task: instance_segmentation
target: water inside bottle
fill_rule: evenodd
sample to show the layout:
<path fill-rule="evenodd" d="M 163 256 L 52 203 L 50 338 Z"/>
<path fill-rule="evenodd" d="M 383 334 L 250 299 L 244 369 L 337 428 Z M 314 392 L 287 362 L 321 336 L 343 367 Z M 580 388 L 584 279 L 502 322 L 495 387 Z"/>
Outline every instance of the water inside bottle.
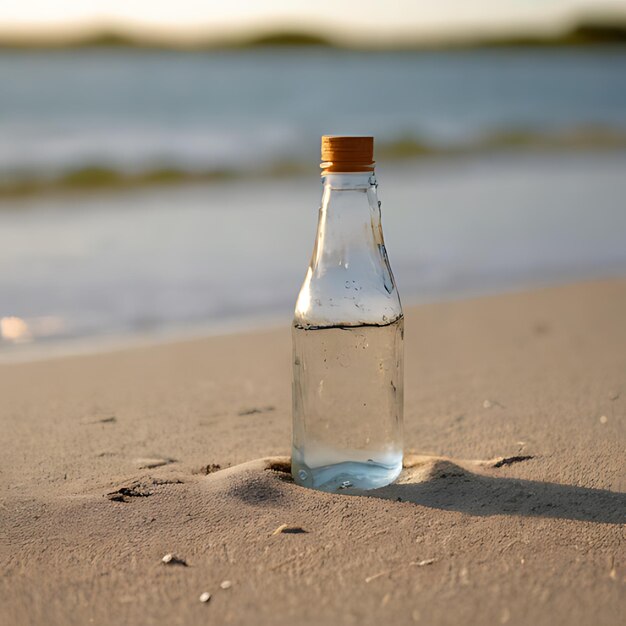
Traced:
<path fill-rule="evenodd" d="M 392 323 L 383 325 L 339 326 L 316 328 L 293 326 L 294 363 L 294 446 L 292 452 L 292 473 L 296 483 L 326 491 L 337 491 L 345 489 L 373 489 L 393 482 L 402 469 L 403 361 L 402 357 L 403 321 L 401 317 Z"/>

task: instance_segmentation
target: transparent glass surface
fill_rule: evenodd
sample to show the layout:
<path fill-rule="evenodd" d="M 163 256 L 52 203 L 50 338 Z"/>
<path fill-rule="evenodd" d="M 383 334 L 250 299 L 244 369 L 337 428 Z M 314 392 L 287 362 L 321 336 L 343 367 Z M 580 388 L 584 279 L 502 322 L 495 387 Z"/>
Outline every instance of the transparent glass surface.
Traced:
<path fill-rule="evenodd" d="M 293 429 L 292 474 L 298 484 L 326 491 L 377 488 L 393 482 L 400 472 L 402 465 L 403 373 L 403 318 L 401 305 L 384 244 L 376 180 L 372 173 L 327 174 L 323 179 L 323 194 L 313 255 L 296 304 L 293 329 Z"/>

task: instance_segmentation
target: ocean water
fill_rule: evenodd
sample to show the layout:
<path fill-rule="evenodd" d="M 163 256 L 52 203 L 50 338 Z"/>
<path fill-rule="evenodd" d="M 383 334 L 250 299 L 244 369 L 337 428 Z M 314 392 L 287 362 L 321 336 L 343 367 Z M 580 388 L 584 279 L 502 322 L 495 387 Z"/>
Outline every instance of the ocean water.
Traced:
<path fill-rule="evenodd" d="M 316 163 L 321 133 L 373 133 L 381 144 L 407 138 L 437 148 L 461 145 L 501 132 L 554 132 L 592 126 L 626 131 L 626 51 L 622 48 L 599 50 L 582 49 L 564 50 L 494 50 L 427 53 L 362 53 L 327 50 L 263 50 L 199 53 L 103 50 L 44 52 L 0 52 L 0 176 L 51 177 L 89 165 L 105 166 L 125 171 L 145 170 L 166 165 L 192 171 L 248 170 L 282 162 Z"/>
<path fill-rule="evenodd" d="M 378 54 L 289 51 L 245 51 L 211 54 L 97 51 L 0 54 L 0 180 L 52 178 L 96 163 L 128 172 L 171 164 L 194 171 L 231 169 L 242 176 L 214 183 L 65 194 L 37 194 L 20 198 L 0 194 L 0 359 L 55 345 L 66 351 L 78 341 L 207 332 L 268 321 L 290 324 L 295 299 L 313 246 L 320 195 L 318 168 L 319 135 L 325 132 L 367 132 L 376 135 L 378 146 L 406 137 L 435 146 L 458 145 L 505 130 L 547 132 L 596 126 L 622 133 L 626 127 L 626 53 L 619 51 L 479 51 L 470 53 Z M 449 158 L 441 156 L 405 162 L 380 159 L 377 169 L 387 249 L 405 303 L 514 289 L 626 273 L 626 152 L 618 149 L 553 153 L 508 150 Z M 244 173 L 287 159 L 308 167 L 305 175 L 287 177 L 249 176 Z"/>

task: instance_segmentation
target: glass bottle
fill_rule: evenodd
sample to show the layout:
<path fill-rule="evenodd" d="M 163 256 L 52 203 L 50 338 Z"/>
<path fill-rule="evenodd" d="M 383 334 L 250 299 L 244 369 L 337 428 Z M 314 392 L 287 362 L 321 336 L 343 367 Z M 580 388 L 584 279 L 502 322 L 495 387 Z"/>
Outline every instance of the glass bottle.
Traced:
<path fill-rule="evenodd" d="M 311 261 L 297 300 L 293 326 L 293 426 L 292 473 L 296 483 L 325 491 L 348 489 L 372 489 L 394 482 L 402 468 L 403 374 L 403 312 L 384 244 L 374 168 L 373 137 L 323 136 L 322 141 L 322 173 L 323 191 L 316 238 Z"/>

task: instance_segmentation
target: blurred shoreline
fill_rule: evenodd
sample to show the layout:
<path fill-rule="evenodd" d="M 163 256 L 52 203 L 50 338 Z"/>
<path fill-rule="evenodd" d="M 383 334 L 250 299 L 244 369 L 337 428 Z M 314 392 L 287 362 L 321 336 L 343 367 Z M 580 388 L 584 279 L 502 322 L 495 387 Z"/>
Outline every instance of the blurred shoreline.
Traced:
<path fill-rule="evenodd" d="M 269 161 L 260 166 L 205 169 L 193 168 L 185 169 L 171 162 L 132 170 L 115 168 L 105 163 L 76 164 L 55 175 L 48 172 L 22 171 L 0 173 L 0 210 L 9 206 L 3 201 L 59 193 L 95 193 L 127 189 L 198 184 L 270 178 L 281 179 L 306 175 L 316 171 L 308 160 L 271 160 L 271 155 Z M 626 131 L 599 126 L 582 126 L 577 128 L 541 133 L 525 129 L 496 132 L 466 143 L 444 146 L 438 146 L 410 135 L 398 140 L 376 143 L 376 158 L 381 162 L 397 164 L 407 161 L 423 160 L 428 161 L 468 159 L 484 157 L 511 156 L 529 154 L 548 155 L 626 153 Z"/>
<path fill-rule="evenodd" d="M 53 359 L 115 353 L 123 351 L 161 346 L 172 346 L 185 343 L 193 343 L 217 337 L 242 337 L 291 328 L 293 312 L 289 309 L 280 313 L 256 315 L 243 315 L 235 318 L 197 322 L 191 325 L 173 324 L 162 328 L 144 331 L 106 332 L 101 334 L 48 339 L 40 337 L 35 341 L 30 340 L 14 343 L 0 340 L 0 365 L 46 361 Z M 413 310 L 424 306 L 448 303 L 481 302 L 490 298 L 505 297 L 522 297 L 549 292 L 560 289 L 594 289 L 608 283 L 624 280 L 625 271 L 590 272 L 587 276 L 539 280 L 526 284 L 517 284 L 509 288 L 504 287 L 478 288 L 432 297 L 403 297 L 404 307 Z M 543 321 L 536 322 L 536 334 L 543 333 Z"/>
<path fill-rule="evenodd" d="M 51 351 L 56 354 L 148 342 L 289 324 L 293 302 L 309 261 L 319 205 L 319 178 L 315 175 L 282 178 L 226 180 L 205 184 L 113 190 L 106 194 L 68 195 L 44 194 L 6 202 L 7 210 L 0 211 L 0 286 L 4 340 L 0 340 L 0 359 L 27 359 Z M 566 154 L 493 154 L 464 159 L 430 159 L 383 162 L 379 169 L 385 236 L 394 272 L 405 304 L 455 299 L 626 275 L 626 250 L 623 246 L 626 151 Z"/>

